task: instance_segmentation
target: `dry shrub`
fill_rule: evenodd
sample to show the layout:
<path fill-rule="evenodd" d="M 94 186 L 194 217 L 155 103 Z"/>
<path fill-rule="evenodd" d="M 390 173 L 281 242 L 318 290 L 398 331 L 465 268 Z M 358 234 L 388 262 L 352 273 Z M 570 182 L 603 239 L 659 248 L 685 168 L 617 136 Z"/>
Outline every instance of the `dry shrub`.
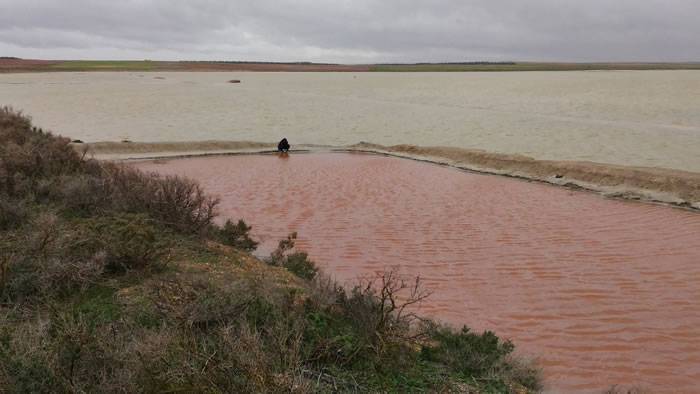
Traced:
<path fill-rule="evenodd" d="M 62 294 L 69 294 L 75 291 L 84 291 L 88 288 L 98 283 L 102 278 L 107 266 L 107 256 L 105 252 L 99 252 L 85 259 L 77 260 L 54 258 L 50 258 L 43 262 L 37 278 L 42 287 L 42 292 L 46 292 Z"/>
<path fill-rule="evenodd" d="M 4 255 L 0 255 L 0 297 L 4 294 L 7 282 L 8 282 L 10 273 L 10 265 L 14 262 L 15 256 L 13 255 L 8 255 L 2 254 Z M 0 302 L 2 301 L 0 298 Z"/>
<path fill-rule="evenodd" d="M 100 280 L 107 264 L 106 255 L 103 250 L 82 250 L 77 253 L 74 249 L 77 233 L 60 221 L 55 214 L 48 212 L 39 213 L 28 225 L 26 235 L 14 240 L 12 253 L 4 260 L 3 279 L 0 288 L 0 294 L 15 301 L 58 295 L 66 295 L 75 291 L 83 290 Z"/>
<path fill-rule="evenodd" d="M 99 213 L 108 209 L 111 204 L 109 192 L 106 188 L 106 181 L 100 176 L 84 174 L 78 174 L 70 176 L 63 176 L 55 178 L 50 184 L 40 185 L 39 192 L 47 195 L 50 200 L 58 202 L 69 212 L 77 215 L 86 216 Z"/>
<path fill-rule="evenodd" d="M 40 179 L 74 173 L 84 167 L 85 160 L 69 145 L 70 140 L 66 138 L 55 136 L 48 132 L 32 127 L 30 119 L 8 107 L 1 107 L 0 112 L 0 192 L 12 196 L 17 194 L 17 186 L 24 182 L 35 183 Z"/>
<path fill-rule="evenodd" d="M 412 281 L 408 281 L 400 276 L 396 270 L 390 270 L 371 278 L 363 279 L 360 284 L 353 288 L 349 297 L 341 299 L 341 303 L 346 313 L 368 340 L 368 345 L 377 356 L 381 357 L 390 346 L 397 345 L 410 345 L 418 342 L 426 337 L 427 333 L 422 330 L 415 331 L 415 323 L 424 321 L 415 314 L 413 307 L 426 299 L 430 294 L 423 289 L 419 276 Z"/>
<path fill-rule="evenodd" d="M 239 322 L 245 320 L 255 325 L 264 325 L 278 309 L 280 305 L 287 305 L 291 302 L 286 293 L 277 291 L 276 286 L 271 287 L 269 282 L 258 283 L 255 279 L 238 280 L 230 278 L 225 281 L 213 280 L 209 273 L 189 273 L 185 275 L 163 275 L 157 280 L 149 281 L 146 287 L 150 300 L 157 305 L 163 316 L 188 328 L 203 331 Z"/>
<path fill-rule="evenodd" d="M 55 325 L 55 353 L 60 364 L 55 367 L 72 392 L 130 393 L 135 392 L 162 392 L 166 386 L 157 381 L 158 372 L 157 364 L 164 361 L 171 362 L 167 359 L 169 350 L 178 341 L 181 334 L 178 330 L 165 326 L 148 330 L 129 324 L 117 322 L 101 326 L 93 326 L 85 316 L 72 314 L 65 321 Z"/>
<path fill-rule="evenodd" d="M 61 236 L 65 234 L 60 227 L 60 221 L 57 215 L 51 212 L 42 212 L 33 219 L 30 224 L 30 230 L 27 236 L 25 247 L 28 254 L 46 256 L 52 255 L 57 256 L 61 255 L 60 247 L 57 244 Z"/>
<path fill-rule="evenodd" d="M 179 232 L 189 234 L 201 234 L 211 226 L 216 213 L 217 199 L 207 196 L 196 181 L 176 176 L 160 177 L 155 174 L 149 174 L 128 166 L 109 163 L 103 163 L 101 169 L 95 173 L 82 173 L 55 177 L 47 182 L 40 182 L 37 189 L 39 195 L 44 195 L 51 201 L 57 202 L 70 213 L 86 216 L 115 212 L 142 213 Z"/>
<path fill-rule="evenodd" d="M 295 246 L 295 242 L 298 234 L 294 232 L 289 234 L 287 238 L 282 240 L 278 243 L 278 247 L 272 252 L 270 256 L 266 261 L 269 264 L 275 266 L 282 266 L 285 260 L 286 254 L 292 250 Z"/>
<path fill-rule="evenodd" d="M 338 304 L 339 299 L 347 297 L 345 289 L 335 280 L 329 275 L 322 272 L 314 278 L 314 280 L 309 282 L 309 291 L 308 302 L 315 308 L 323 310 L 332 308 Z"/>
<path fill-rule="evenodd" d="M 38 296 L 67 295 L 76 291 L 81 291 L 100 281 L 106 273 L 113 273 L 136 269 L 159 269 L 168 261 L 164 257 L 168 249 L 166 244 L 160 241 L 158 230 L 147 216 L 135 214 L 121 214 L 96 218 L 86 218 L 77 223 L 63 221 L 51 213 L 42 213 L 29 223 L 24 240 L 16 240 L 13 253 L 14 257 L 8 262 L 3 286 L 0 290 L 6 296 L 16 301 L 31 299 Z"/>
<path fill-rule="evenodd" d="M 197 327 L 205 330 L 215 326 L 237 321 L 241 318 L 250 301 L 252 294 L 239 282 L 230 283 L 225 286 L 212 284 L 211 282 L 205 279 L 201 279 L 194 282 L 189 289 L 189 300 L 183 309 L 183 316 L 184 320 L 189 327 Z"/>
<path fill-rule="evenodd" d="M 639 387 L 628 387 L 626 388 L 618 385 L 614 385 L 604 392 L 603 394 L 650 394 L 651 392 L 650 390 Z"/>
<path fill-rule="evenodd" d="M 0 330 L 5 329 L 3 333 L 4 341 L 0 341 L 0 379 L 5 380 L 5 387 L 10 392 L 54 392 L 67 390 L 61 384 L 53 369 L 52 355 L 50 351 L 51 343 L 49 335 L 49 320 L 43 317 L 28 319 L 20 323 L 17 318 L 6 318 L 4 326 L 0 326 Z M 14 310 L 11 314 L 18 314 Z"/>
<path fill-rule="evenodd" d="M 204 334 L 195 329 L 179 329 L 176 341 L 169 346 L 167 355 L 150 364 L 150 375 L 151 387 L 160 391 L 205 392 L 292 392 L 309 392 L 309 382 L 301 376 L 301 368 L 293 368 L 285 367 L 282 360 L 274 356 L 280 352 L 274 350 L 262 331 L 242 322 L 219 327 Z"/>
<path fill-rule="evenodd" d="M 83 291 L 101 280 L 106 266 L 104 253 L 99 253 L 83 258 L 54 257 L 50 256 L 30 258 L 14 256 L 7 259 L 4 276 L 0 288 L 0 295 L 10 299 L 16 303 L 40 297 L 65 296 L 77 291 Z"/>
<path fill-rule="evenodd" d="M 216 206 L 220 203 L 218 199 L 207 196 L 197 182 L 177 176 L 160 177 L 154 174 L 148 174 L 136 169 L 121 165 L 105 165 L 105 179 L 114 209 L 118 211 L 146 213 L 160 222 L 182 233 L 195 234 L 200 234 L 210 226 L 216 214 Z"/>
<path fill-rule="evenodd" d="M 307 392 L 308 383 L 302 375 L 303 365 L 303 343 L 304 321 L 300 305 L 295 306 L 288 298 L 251 285 L 248 281 L 215 282 L 203 274 L 150 282 L 152 298 L 167 321 L 178 322 L 177 339 L 169 348 L 167 355 L 150 364 L 151 378 L 158 389 L 185 391 L 265 392 Z"/>
<path fill-rule="evenodd" d="M 94 160 L 87 160 L 70 146 L 70 140 L 33 127 L 29 118 L 4 106 L 0 111 L 0 196 L 19 197 L 38 197 L 61 203 L 66 210 L 85 215 L 99 214 L 110 210 L 137 213 L 145 213 L 180 232 L 199 235 L 212 224 L 218 199 L 208 197 L 196 182 L 176 176 L 160 177 L 122 165 L 99 163 Z M 16 206 L 5 204 L 0 207 L 0 227 L 5 221 L 10 225 L 23 218 L 12 213 L 21 213 Z"/>
<path fill-rule="evenodd" d="M 427 293 L 423 291 L 419 280 L 408 282 L 399 277 L 395 271 L 388 271 L 370 279 L 365 279 L 348 294 L 344 289 L 326 277 L 321 276 L 314 281 L 306 305 L 309 324 L 306 332 L 309 349 L 308 360 L 314 365 L 330 364 L 345 367 L 367 363 L 378 366 L 401 365 L 398 369 L 415 361 L 416 354 L 413 349 L 425 339 L 427 332 L 419 325 L 413 323 L 420 321 L 409 308 L 427 297 Z"/>
<path fill-rule="evenodd" d="M 5 388 L 13 392 L 97 392 L 114 393 L 137 392 L 148 386 L 150 365 L 165 355 L 168 347 L 174 336 L 172 330 L 162 329 L 148 331 L 126 324 L 117 322 L 96 326 L 89 316 L 74 311 L 55 308 L 39 317 L 14 324 L 8 334 L 9 341 L 0 344 L 0 382 L 6 380 Z M 153 390 L 161 388 L 152 386 Z"/>
<path fill-rule="evenodd" d="M 417 365 L 430 365 L 438 369 L 428 369 L 413 376 L 433 388 L 442 387 L 447 391 L 457 390 L 461 379 L 469 377 L 484 381 L 487 392 L 525 392 L 541 390 L 540 372 L 530 363 L 512 356 L 514 346 L 508 341 L 503 341 L 491 332 L 476 334 L 465 328 L 458 332 L 417 316 L 414 307 L 430 295 L 421 286 L 420 278 L 409 280 L 403 278 L 393 269 L 363 280 L 348 293 L 328 277 L 322 276 L 313 281 L 306 304 L 308 322 L 305 334 L 309 350 L 307 362 L 318 367 L 330 364 L 349 369 L 357 368 L 370 369 L 375 376 L 410 375 Z M 400 388 L 402 383 L 395 381 L 389 385 L 397 384 Z"/>
<path fill-rule="evenodd" d="M 26 204 L 26 202 L 19 200 L 11 200 L 0 194 L 0 231 L 14 229 L 21 226 L 28 218 L 29 214 Z"/>

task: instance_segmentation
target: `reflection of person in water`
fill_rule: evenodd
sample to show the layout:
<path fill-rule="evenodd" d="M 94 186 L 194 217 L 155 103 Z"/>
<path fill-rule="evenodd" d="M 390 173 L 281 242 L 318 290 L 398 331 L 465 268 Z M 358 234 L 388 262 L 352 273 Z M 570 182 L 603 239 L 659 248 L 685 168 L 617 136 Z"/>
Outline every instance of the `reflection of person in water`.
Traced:
<path fill-rule="evenodd" d="M 278 147 L 278 151 L 281 152 L 285 153 L 289 151 L 290 147 L 290 146 L 286 138 L 284 138 L 279 142 Z"/>

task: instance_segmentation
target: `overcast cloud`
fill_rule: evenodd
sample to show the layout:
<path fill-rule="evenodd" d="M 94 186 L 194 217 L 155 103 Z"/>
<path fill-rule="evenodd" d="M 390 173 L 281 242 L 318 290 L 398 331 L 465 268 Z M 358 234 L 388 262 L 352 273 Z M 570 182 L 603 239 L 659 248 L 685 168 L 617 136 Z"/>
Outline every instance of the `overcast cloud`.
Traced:
<path fill-rule="evenodd" d="M 324 61 L 344 63 L 503 60 L 609 61 L 700 61 L 700 0 L 338 0 L 201 0 L 195 1 L 173 0 L 0 0 L 0 56 L 53 59 L 255 60 L 274 61 Z"/>

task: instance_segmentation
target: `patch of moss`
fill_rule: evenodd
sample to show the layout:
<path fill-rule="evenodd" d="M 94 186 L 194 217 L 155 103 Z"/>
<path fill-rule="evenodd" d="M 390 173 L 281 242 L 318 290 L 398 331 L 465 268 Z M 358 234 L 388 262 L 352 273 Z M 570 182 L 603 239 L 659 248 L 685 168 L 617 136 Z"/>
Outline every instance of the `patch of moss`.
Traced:
<path fill-rule="evenodd" d="M 83 314 L 91 325 L 95 326 L 117 321 L 122 315 L 122 310 L 117 301 L 115 288 L 97 284 L 83 293 L 77 295 L 72 302 L 74 313 Z"/>

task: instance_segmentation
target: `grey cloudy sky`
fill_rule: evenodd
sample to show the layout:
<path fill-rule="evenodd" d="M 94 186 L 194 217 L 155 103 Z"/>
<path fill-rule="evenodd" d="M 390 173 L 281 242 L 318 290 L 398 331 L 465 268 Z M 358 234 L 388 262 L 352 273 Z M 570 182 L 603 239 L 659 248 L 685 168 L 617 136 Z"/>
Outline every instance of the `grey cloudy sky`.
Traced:
<path fill-rule="evenodd" d="M 106 59 L 320 61 L 355 63 L 373 62 L 466 61 L 479 60 L 638 61 L 700 61 L 700 0 L 253 0 L 249 1 L 219 0 L 0 0 L 0 56 L 54 59 Z"/>

